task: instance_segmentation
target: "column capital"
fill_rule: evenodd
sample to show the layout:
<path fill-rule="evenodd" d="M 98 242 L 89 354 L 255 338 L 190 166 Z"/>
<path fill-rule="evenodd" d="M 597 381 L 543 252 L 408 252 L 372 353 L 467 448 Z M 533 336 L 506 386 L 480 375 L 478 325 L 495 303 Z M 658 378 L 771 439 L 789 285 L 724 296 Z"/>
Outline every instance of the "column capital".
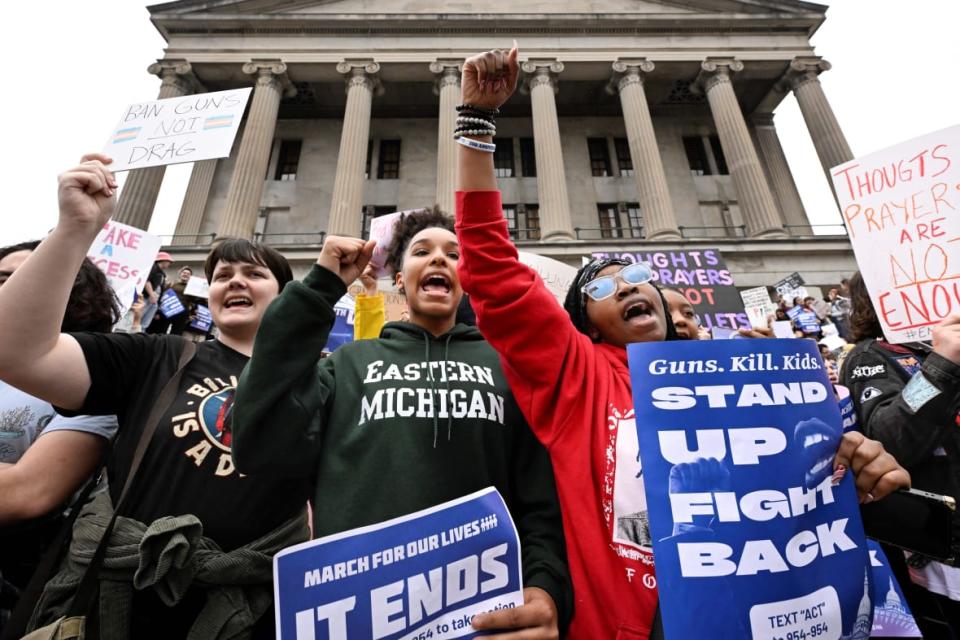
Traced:
<path fill-rule="evenodd" d="M 193 93 L 202 86 L 194 74 L 190 63 L 183 59 L 160 59 L 148 66 L 147 72 L 160 78 L 163 86 L 169 86 L 175 88 L 178 93 L 185 94 Z"/>
<path fill-rule="evenodd" d="M 521 89 L 521 93 L 529 93 L 533 88 L 543 85 L 550 85 L 555 93 L 559 91 L 557 75 L 565 69 L 563 63 L 555 59 L 553 60 L 527 60 L 521 64 L 521 68 L 525 75 Z"/>
<path fill-rule="evenodd" d="M 655 69 L 654 63 L 644 58 L 637 58 L 635 59 L 620 59 L 612 63 L 613 72 L 610 81 L 606 87 L 607 94 L 614 95 L 630 84 L 642 84 L 644 80 L 645 75 L 651 72 Z"/>
<path fill-rule="evenodd" d="M 279 60 L 253 60 L 244 64 L 242 68 L 243 73 L 256 76 L 256 84 L 260 86 L 274 86 L 282 93 L 283 97 L 294 97 L 298 91 L 287 74 L 287 65 Z"/>
<path fill-rule="evenodd" d="M 378 74 L 380 70 L 380 64 L 370 59 L 362 60 L 344 60 L 337 64 L 336 71 L 346 77 L 346 91 L 349 91 L 351 87 L 356 86 L 363 87 L 375 95 L 379 96 L 383 94 L 384 90 Z"/>
<path fill-rule="evenodd" d="M 734 58 L 719 58 L 709 57 L 701 63 L 701 70 L 695 80 L 691 88 L 702 90 L 704 93 L 709 92 L 716 85 L 722 83 L 730 83 L 734 74 L 743 70 L 744 66 L 742 62 Z"/>
<path fill-rule="evenodd" d="M 441 91 L 444 87 L 454 85 L 459 87 L 463 60 L 458 59 L 456 60 L 437 60 L 430 63 L 429 68 L 432 73 L 437 76 L 433 89 L 435 95 L 439 95 Z"/>
<path fill-rule="evenodd" d="M 783 77 L 782 82 L 785 86 L 784 88 L 794 90 L 807 83 L 817 81 L 817 77 L 820 73 L 830 70 L 833 66 L 826 60 L 817 56 L 798 56 L 793 59 Z"/>

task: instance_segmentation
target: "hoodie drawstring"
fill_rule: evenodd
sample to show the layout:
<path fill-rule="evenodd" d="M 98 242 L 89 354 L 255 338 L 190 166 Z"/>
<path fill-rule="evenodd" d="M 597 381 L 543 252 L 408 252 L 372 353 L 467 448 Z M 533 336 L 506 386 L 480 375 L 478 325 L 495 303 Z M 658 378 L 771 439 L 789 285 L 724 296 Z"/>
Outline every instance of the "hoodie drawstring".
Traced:
<path fill-rule="evenodd" d="M 439 425 L 437 416 L 436 395 L 436 390 L 434 376 L 430 356 L 430 337 L 424 334 L 425 346 L 425 360 L 427 365 L 428 375 L 431 386 L 431 401 L 433 420 L 433 448 L 437 447 Z"/>
<path fill-rule="evenodd" d="M 452 408 L 448 407 L 448 426 L 447 441 L 451 441 L 452 425 Z M 452 338 L 452 334 L 448 334 L 445 342 L 444 359 L 444 363 L 449 360 L 448 353 L 449 355 L 449 345 Z M 448 404 L 449 404 L 451 391 L 450 393 L 449 377 L 445 376 Z"/>

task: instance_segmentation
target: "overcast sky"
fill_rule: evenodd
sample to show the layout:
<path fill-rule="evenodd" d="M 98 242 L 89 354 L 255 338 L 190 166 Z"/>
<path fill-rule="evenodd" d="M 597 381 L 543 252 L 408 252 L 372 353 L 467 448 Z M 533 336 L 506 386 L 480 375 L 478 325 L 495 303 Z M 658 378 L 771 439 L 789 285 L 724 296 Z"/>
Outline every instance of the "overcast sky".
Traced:
<path fill-rule="evenodd" d="M 146 73 L 146 66 L 163 55 L 164 41 L 151 24 L 144 3 L 136 0 L 98 0 L 94 2 L 56 0 L 44 3 L 17 3 L 6 7 L 0 30 L 0 53 L 6 62 L 2 117 L 6 130 L 1 170 L 10 191 L 0 233 L 0 245 L 40 237 L 56 223 L 56 174 L 72 165 L 86 150 L 100 150 L 127 103 L 155 99 L 160 80 Z M 960 87 L 956 75 L 960 2 L 947 0 L 839 0 L 830 4 L 825 24 L 812 39 L 818 54 L 832 62 L 835 68 L 821 76 L 821 83 L 855 154 L 862 155 L 916 136 L 960 123 Z M 839 215 L 795 100 L 790 96 L 777 109 L 775 122 L 810 219 L 816 224 L 838 223 Z M 192 164 L 169 167 L 150 229 L 151 233 L 172 234 Z"/>

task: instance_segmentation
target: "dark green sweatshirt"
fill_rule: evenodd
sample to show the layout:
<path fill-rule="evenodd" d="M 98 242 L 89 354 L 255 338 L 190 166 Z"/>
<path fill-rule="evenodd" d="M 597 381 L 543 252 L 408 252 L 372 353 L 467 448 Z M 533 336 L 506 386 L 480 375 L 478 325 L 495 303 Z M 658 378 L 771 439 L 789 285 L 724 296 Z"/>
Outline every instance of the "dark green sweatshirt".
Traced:
<path fill-rule="evenodd" d="M 387 323 L 378 339 L 347 343 L 325 359 L 320 358 L 334 320 L 334 305 L 347 291 L 341 279 L 330 271 L 315 265 L 303 282 L 290 282 L 266 312 L 256 338 L 253 354 L 240 379 L 232 411 L 233 459 L 241 473 L 315 476 L 314 531 L 317 537 L 383 521 L 463 496 L 494 485 L 505 499 L 520 534 L 524 585 L 543 588 L 555 599 L 563 629 L 572 614 L 572 600 L 559 508 L 549 456 L 534 437 L 513 400 L 497 355 L 475 328 L 460 324 L 439 338 L 410 323 Z"/>

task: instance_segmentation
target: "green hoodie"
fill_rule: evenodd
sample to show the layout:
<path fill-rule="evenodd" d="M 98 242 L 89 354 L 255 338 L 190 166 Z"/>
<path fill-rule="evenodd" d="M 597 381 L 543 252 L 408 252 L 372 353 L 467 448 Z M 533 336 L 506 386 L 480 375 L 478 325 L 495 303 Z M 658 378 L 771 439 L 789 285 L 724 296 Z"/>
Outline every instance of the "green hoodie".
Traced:
<path fill-rule="evenodd" d="M 245 474 L 314 475 L 314 534 L 318 537 L 402 516 L 494 485 L 502 493 L 520 534 L 525 586 L 541 587 L 555 599 L 562 628 L 572 615 L 572 599 L 559 509 L 549 457 L 527 426 L 511 394 L 497 356 L 476 328 L 457 324 L 447 335 L 435 337 L 416 325 L 401 322 L 387 323 L 378 339 L 347 343 L 325 359 L 320 359 L 335 317 L 334 305 L 347 291 L 342 281 L 330 271 L 315 265 L 303 282 L 291 282 L 265 312 L 251 359 L 241 375 L 232 411 L 233 457 L 238 470 Z"/>

